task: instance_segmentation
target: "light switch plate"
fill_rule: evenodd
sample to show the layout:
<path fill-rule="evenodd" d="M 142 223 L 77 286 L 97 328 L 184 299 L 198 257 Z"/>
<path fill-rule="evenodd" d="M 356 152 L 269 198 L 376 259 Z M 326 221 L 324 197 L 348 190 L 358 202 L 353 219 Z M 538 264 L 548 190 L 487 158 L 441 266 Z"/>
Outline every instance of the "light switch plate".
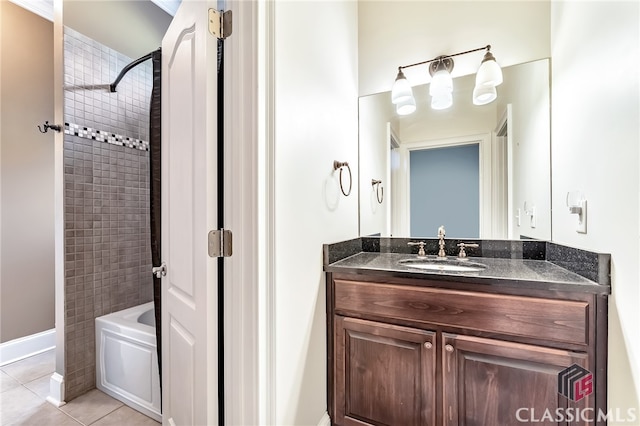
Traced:
<path fill-rule="evenodd" d="M 531 211 L 531 217 L 530 224 L 531 228 L 536 228 L 537 222 L 537 211 L 535 206 L 532 206 Z"/>
<path fill-rule="evenodd" d="M 586 234 L 587 232 L 587 200 L 581 200 L 578 202 L 578 206 L 581 207 L 581 213 L 578 217 L 578 225 L 576 229 L 576 232 Z"/>

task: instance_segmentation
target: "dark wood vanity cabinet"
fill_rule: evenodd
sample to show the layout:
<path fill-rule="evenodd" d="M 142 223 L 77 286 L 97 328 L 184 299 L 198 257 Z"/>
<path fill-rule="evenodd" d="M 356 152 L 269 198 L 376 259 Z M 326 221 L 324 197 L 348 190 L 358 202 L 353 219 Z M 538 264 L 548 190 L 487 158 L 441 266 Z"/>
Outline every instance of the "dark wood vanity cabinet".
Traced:
<path fill-rule="evenodd" d="M 597 424 L 587 421 L 599 407 L 606 412 L 606 352 L 596 347 L 606 343 L 606 298 L 591 294 L 495 287 L 464 283 L 430 281 L 328 273 L 328 373 L 329 413 L 334 425 L 448 425 L 504 426 L 528 423 L 574 425 Z M 575 364 L 592 374 L 593 392 L 576 402 L 559 393 L 558 373 Z"/>
<path fill-rule="evenodd" d="M 379 424 L 415 426 L 435 423 L 436 387 L 436 333 L 428 331 L 347 317 L 337 316 L 335 322 L 336 359 L 335 370 L 336 399 L 335 416 L 345 425 Z"/>
<path fill-rule="evenodd" d="M 576 364 L 586 368 L 586 355 L 574 352 L 529 345 L 523 345 L 501 340 L 479 338 L 461 335 L 442 334 L 442 357 L 443 425 L 513 425 L 518 423 L 518 417 L 528 424 L 532 418 L 541 419 L 547 410 L 555 416 L 558 408 L 567 408 L 567 400 L 558 393 L 558 373 L 571 365 Z M 584 403 L 572 403 L 572 407 L 580 406 L 584 409 Z M 563 422 L 543 422 L 543 424 L 566 424 Z M 568 424 L 583 424 L 577 421 Z"/>

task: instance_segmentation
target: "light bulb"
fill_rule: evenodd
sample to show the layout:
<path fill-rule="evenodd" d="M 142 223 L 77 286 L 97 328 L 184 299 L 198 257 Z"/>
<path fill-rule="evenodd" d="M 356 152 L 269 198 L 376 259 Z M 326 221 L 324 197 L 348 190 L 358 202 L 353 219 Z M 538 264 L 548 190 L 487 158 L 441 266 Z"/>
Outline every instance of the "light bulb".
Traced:
<path fill-rule="evenodd" d="M 415 100 L 412 95 L 411 97 L 402 102 L 398 103 L 396 106 L 396 111 L 398 115 L 407 115 L 413 113 L 416 109 L 416 104 Z"/>
<path fill-rule="evenodd" d="M 430 84 L 429 93 L 432 96 L 437 95 L 443 93 L 451 93 L 453 90 L 453 81 L 450 73 L 445 69 L 443 69 L 436 72 L 433 76 Z"/>
<path fill-rule="evenodd" d="M 495 86 L 483 85 L 476 85 L 473 91 L 473 105 L 484 105 L 489 103 L 493 101 L 497 98 L 497 92 Z"/>
<path fill-rule="evenodd" d="M 444 93 L 439 93 L 433 96 L 432 95 L 431 105 L 432 109 L 439 110 L 447 109 L 452 106 L 453 102 L 453 98 L 452 93 L 442 92 Z"/>

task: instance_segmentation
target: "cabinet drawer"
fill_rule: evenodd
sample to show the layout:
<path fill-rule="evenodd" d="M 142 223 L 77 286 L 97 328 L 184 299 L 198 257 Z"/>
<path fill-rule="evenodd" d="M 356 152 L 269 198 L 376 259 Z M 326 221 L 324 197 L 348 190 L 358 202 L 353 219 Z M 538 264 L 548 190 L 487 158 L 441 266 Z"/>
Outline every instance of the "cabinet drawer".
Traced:
<path fill-rule="evenodd" d="M 584 301 L 560 300 L 531 297 L 419 287 L 374 283 L 336 279 L 334 292 L 336 313 L 347 314 L 357 314 L 408 321 L 416 323 L 465 328 L 471 330 L 582 345 L 588 345 L 588 318 L 589 304 Z"/>

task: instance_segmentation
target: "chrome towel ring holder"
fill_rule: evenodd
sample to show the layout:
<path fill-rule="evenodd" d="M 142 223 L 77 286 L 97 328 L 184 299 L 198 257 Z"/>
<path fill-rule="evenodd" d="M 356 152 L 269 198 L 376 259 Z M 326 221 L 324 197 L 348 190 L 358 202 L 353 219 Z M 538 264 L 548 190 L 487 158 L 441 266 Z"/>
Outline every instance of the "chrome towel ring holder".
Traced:
<path fill-rule="evenodd" d="M 352 189 L 352 173 L 348 162 L 340 162 L 334 159 L 333 166 L 333 170 L 340 170 L 339 176 L 340 188 L 344 196 L 349 196 Z M 344 167 L 346 167 L 349 173 L 349 188 L 346 192 L 343 185 L 342 172 Z"/>
<path fill-rule="evenodd" d="M 375 192 L 376 190 L 376 198 L 379 204 L 382 204 L 384 197 L 384 189 L 382 186 L 382 181 L 380 180 L 373 179 L 372 178 L 371 183 L 373 187 L 376 187 Z"/>
<path fill-rule="evenodd" d="M 48 130 L 51 129 L 57 132 L 61 132 L 62 129 L 60 125 L 53 125 L 48 123 L 50 122 L 46 121 L 45 122 L 42 129 L 40 125 L 37 126 L 40 132 L 43 133 L 47 133 Z"/>

